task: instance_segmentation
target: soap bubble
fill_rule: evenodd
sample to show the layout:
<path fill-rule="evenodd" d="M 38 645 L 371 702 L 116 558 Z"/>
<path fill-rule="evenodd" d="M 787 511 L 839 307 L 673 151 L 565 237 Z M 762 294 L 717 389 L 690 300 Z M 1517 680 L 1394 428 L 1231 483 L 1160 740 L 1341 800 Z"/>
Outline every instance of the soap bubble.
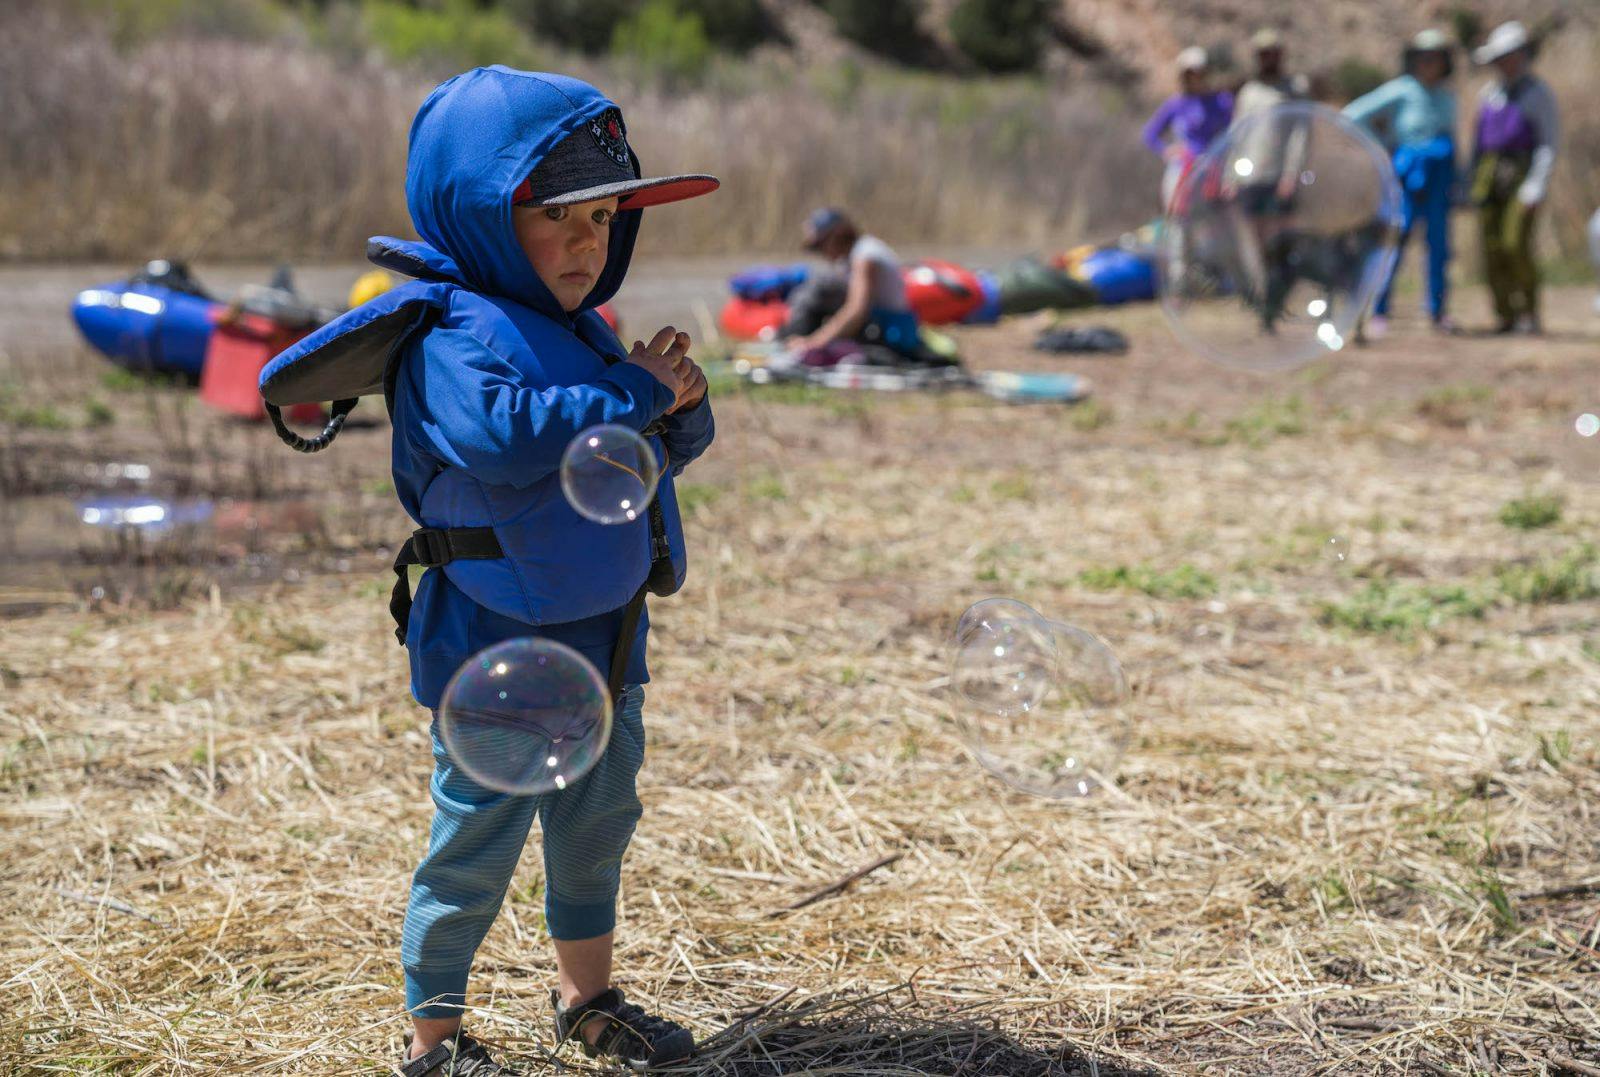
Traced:
<path fill-rule="evenodd" d="M 1330 562 L 1336 565 L 1344 564 L 1348 562 L 1350 554 L 1350 542 L 1346 537 L 1338 535 L 1324 537 L 1322 544 L 1322 550 L 1325 558 Z"/>
<path fill-rule="evenodd" d="M 1579 416 L 1575 423 L 1576 432 L 1582 437 L 1591 438 L 1600 433 L 1600 417 L 1592 413 L 1584 413 Z"/>
<path fill-rule="evenodd" d="M 972 632 L 981 628 L 988 630 L 1008 621 L 1016 620 L 1042 622 L 1043 616 L 1026 604 L 1014 599 L 999 597 L 992 597 L 973 604 L 961 615 L 956 628 L 955 637 L 958 644 Z"/>
<path fill-rule="evenodd" d="M 1200 156 L 1175 191 L 1167 209 L 1158 256 L 1158 278 L 1164 312 L 1176 335 L 1187 347 L 1219 363 L 1260 371 L 1291 367 L 1343 349 L 1353 341 L 1358 322 L 1381 289 L 1395 262 L 1402 194 L 1385 151 L 1371 136 L 1330 108 L 1307 102 L 1286 102 L 1245 119 Z"/>
<path fill-rule="evenodd" d="M 1049 639 L 1054 661 L 1044 694 L 1029 708 L 1001 712 L 975 707 L 968 710 L 968 736 L 976 758 L 985 769 L 1019 790 L 1046 797 L 1073 798 L 1086 796 L 1110 781 L 1131 737 L 1126 708 L 1128 688 L 1122 668 L 1109 648 L 1094 635 L 1069 624 L 1045 622 L 1040 626 Z"/>
<path fill-rule="evenodd" d="M 545 638 L 515 638 L 487 648 L 465 662 L 447 684 L 438 712 L 441 736 L 449 757 L 483 787 L 514 794 L 539 794 L 568 788 L 592 768 L 606 749 L 612 728 L 612 703 L 608 688 L 592 664 L 572 648 Z"/>
<path fill-rule="evenodd" d="M 621 524 L 641 519 L 654 495 L 659 477 L 659 467 L 654 451 L 642 436 L 629 428 L 613 424 L 602 424 L 582 431 L 567 447 L 560 464 L 560 481 L 564 495 L 575 510 L 588 519 L 603 524 Z"/>
<path fill-rule="evenodd" d="M 989 599 L 969 609 L 958 624 L 951 683 L 968 705 L 983 713 L 1002 715 L 1031 710 L 1047 692 L 1055 665 L 1054 645 L 1039 615 L 1023 604 L 1005 599 Z"/>

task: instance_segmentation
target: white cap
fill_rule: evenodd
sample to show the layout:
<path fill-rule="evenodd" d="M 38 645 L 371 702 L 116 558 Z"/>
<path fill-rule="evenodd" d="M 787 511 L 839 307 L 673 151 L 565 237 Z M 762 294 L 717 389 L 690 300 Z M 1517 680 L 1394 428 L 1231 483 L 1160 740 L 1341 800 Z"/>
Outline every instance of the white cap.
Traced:
<path fill-rule="evenodd" d="M 1474 52 L 1473 57 L 1478 64 L 1483 65 L 1489 64 L 1514 52 L 1529 47 L 1531 41 L 1526 29 L 1520 21 L 1513 20 L 1496 27 L 1484 44 Z"/>
<path fill-rule="evenodd" d="M 1181 50 L 1177 57 L 1177 67 L 1180 72 L 1185 72 L 1207 70 L 1210 66 L 1209 56 L 1202 46 L 1191 46 Z"/>

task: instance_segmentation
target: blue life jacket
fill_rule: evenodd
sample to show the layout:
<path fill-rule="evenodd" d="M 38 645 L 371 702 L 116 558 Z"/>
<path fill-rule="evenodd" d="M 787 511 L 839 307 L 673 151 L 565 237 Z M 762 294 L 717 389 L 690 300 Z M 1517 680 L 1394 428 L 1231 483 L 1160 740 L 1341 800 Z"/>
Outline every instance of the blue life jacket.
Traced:
<path fill-rule="evenodd" d="M 681 587 L 687 562 L 672 477 L 688 460 L 668 457 L 674 438 L 656 433 L 673 393 L 641 367 L 618 362 L 627 352 L 593 308 L 611 298 L 625 278 L 643 211 L 621 210 L 612 223 L 606 268 L 576 312 L 565 311 L 532 269 L 515 235 L 511 194 L 551 147 L 570 134 L 583 139 L 590 121 L 616 106 L 590 85 L 564 76 L 523 72 L 497 65 L 470 71 L 442 83 L 422 105 L 412 127 L 405 191 L 420 243 L 377 236 L 368 246 L 370 260 L 416 278 L 333 320 L 273 360 L 261 373 L 262 396 L 279 406 L 384 393 L 394 422 L 393 472 L 397 494 L 410 516 L 425 528 L 491 528 L 505 556 L 452 560 L 441 569 L 460 592 L 493 612 L 533 625 L 561 624 L 616 610 L 636 596 L 652 561 L 649 521 L 603 526 L 578 515 L 561 492 L 558 472 L 561 455 L 577 433 L 598 423 L 614 423 L 647 432 L 664 467 L 658 490 L 676 585 Z M 407 639 L 414 651 L 428 641 Z"/>

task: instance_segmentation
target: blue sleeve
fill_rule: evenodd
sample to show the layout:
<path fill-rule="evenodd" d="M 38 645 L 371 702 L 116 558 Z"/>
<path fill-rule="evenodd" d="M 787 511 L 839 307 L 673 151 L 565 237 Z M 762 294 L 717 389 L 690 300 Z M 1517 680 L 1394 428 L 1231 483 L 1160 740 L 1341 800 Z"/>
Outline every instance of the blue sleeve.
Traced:
<path fill-rule="evenodd" d="M 1389 112 L 1397 106 L 1400 100 L 1401 87 L 1400 80 L 1391 80 L 1348 103 L 1342 111 L 1346 117 L 1359 124 L 1369 127 L 1374 119 Z"/>
<path fill-rule="evenodd" d="M 410 357 L 404 370 L 415 411 L 408 419 L 406 434 L 415 446 L 448 466 L 460 467 L 489 484 L 527 487 L 556 471 L 566 447 L 580 431 L 599 423 L 615 423 L 640 431 L 673 404 L 673 392 L 637 365 L 615 364 L 593 383 L 537 390 L 524 385 L 518 370 L 469 333 L 461 330 L 434 329 Z"/>
<path fill-rule="evenodd" d="M 704 453 L 716 436 L 709 392 L 694 408 L 663 417 L 664 429 L 662 439 L 668 453 L 669 469 L 673 476 L 677 476 L 691 463 Z"/>
<path fill-rule="evenodd" d="M 1174 97 L 1163 102 L 1144 127 L 1142 133 L 1142 141 L 1153 152 L 1161 156 L 1164 149 L 1163 138 L 1175 112 L 1178 98 Z"/>

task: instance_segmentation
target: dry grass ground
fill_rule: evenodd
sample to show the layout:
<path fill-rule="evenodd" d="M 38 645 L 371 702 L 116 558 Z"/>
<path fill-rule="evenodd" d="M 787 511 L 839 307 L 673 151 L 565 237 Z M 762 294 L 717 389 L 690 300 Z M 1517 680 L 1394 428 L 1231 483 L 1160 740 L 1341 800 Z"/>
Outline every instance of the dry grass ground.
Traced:
<path fill-rule="evenodd" d="M 1236 377 L 1178 353 L 1150 310 L 1110 316 L 1135 342 L 1130 357 L 1072 362 L 1100 384 L 1097 403 L 1071 410 L 1012 408 L 971 397 L 863 397 L 782 390 L 723 396 L 717 448 L 686 477 L 694 582 L 654 610 L 644 820 L 625 870 L 619 970 L 627 990 L 720 1038 L 702 1073 L 1600 1073 L 1600 739 L 1599 444 L 1572 433 L 1573 416 L 1600 404 L 1587 293 L 1556 296 L 1550 340 L 1436 339 L 1407 322 L 1384 344 L 1279 379 Z M 0 622 L 0 811 L 8 839 L 0 898 L 0 1071 L 382 1072 L 404 1023 L 396 949 L 407 883 L 428 824 L 426 718 L 408 699 L 375 554 L 349 574 L 194 592 L 169 611 L 59 609 Z M 964 605 L 990 593 L 1017 596 L 1106 638 L 1130 673 L 1137 733 L 1115 789 L 1078 804 L 1025 798 L 978 773 L 959 741 L 944 688 L 946 636 Z M 552 963 L 542 932 L 538 856 L 527 856 L 477 964 L 475 1028 L 545 1073 Z M 315 475 L 381 483 L 384 430 L 350 432 Z M 964 335 L 978 366 L 1063 363 L 1026 353 L 1027 324 Z M 95 435 L 11 430 L 9 436 L 109 447 L 154 436 L 130 420 Z M 896 852 L 899 859 L 803 910 L 772 913 L 849 871 Z M 231 431 L 247 455 L 278 461 L 267 431 Z M 1343 564 L 1319 553 L 1330 535 L 1351 547 Z"/>

